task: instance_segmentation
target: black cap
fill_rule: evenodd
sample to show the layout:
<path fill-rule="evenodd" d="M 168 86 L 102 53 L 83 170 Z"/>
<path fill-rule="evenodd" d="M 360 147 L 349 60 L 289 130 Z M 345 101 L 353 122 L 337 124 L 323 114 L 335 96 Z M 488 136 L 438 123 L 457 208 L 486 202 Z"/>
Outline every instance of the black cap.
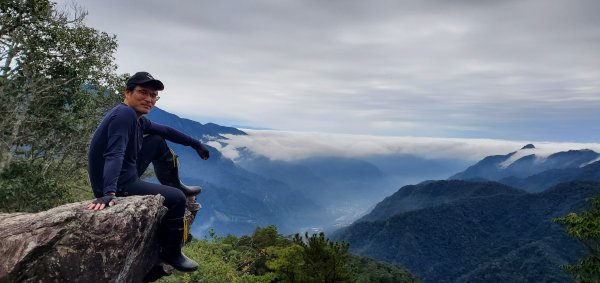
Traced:
<path fill-rule="evenodd" d="M 156 89 L 157 90 L 164 90 L 164 86 L 162 82 L 156 79 L 150 74 L 147 72 L 137 72 L 127 80 L 127 88 L 136 86 L 134 85 L 145 84 L 149 83 L 152 84 Z"/>

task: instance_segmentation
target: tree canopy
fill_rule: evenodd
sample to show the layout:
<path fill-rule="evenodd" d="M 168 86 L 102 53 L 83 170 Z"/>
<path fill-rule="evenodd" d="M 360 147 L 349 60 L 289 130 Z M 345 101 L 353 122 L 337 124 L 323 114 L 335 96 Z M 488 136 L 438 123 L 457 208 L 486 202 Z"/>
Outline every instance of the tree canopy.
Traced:
<path fill-rule="evenodd" d="M 596 197 L 591 200 L 591 207 L 589 210 L 579 214 L 575 213 L 571 213 L 564 217 L 554 220 L 560 223 L 566 224 L 566 229 L 567 233 L 581 241 L 588 248 L 588 254 L 573 265 L 565 266 L 565 268 L 573 277 L 578 282 L 600 282 L 600 197 Z"/>
<path fill-rule="evenodd" d="M 73 201 L 73 187 L 81 187 L 87 179 L 85 170 L 88 142 L 103 113 L 118 100 L 117 86 L 122 85 L 123 77 L 115 74 L 116 66 L 113 55 L 117 47 L 116 37 L 84 25 L 86 12 L 76 6 L 69 6 L 59 10 L 54 3 L 46 0 L 8 0 L 0 2 L 0 117 L 0 207 L 5 211 L 47 209 L 58 204 Z M 47 200 L 47 205 L 36 204 L 33 200 Z M 32 181 L 39 185 L 33 193 Z"/>
<path fill-rule="evenodd" d="M 185 254 L 199 262 L 200 266 L 198 272 L 188 273 L 176 273 L 172 276 L 161 278 L 159 282 L 284 282 L 290 283 L 299 282 L 354 282 L 358 283 L 377 282 L 419 282 L 416 278 L 406 270 L 398 266 L 379 262 L 365 257 L 354 256 L 348 252 L 348 244 L 327 239 L 323 233 L 302 235 L 297 234 L 292 237 L 287 237 L 279 234 L 276 227 L 271 225 L 266 227 L 258 228 L 250 235 L 239 237 L 232 236 L 218 237 L 213 234 L 210 239 L 200 240 L 194 240 L 185 247 Z"/>

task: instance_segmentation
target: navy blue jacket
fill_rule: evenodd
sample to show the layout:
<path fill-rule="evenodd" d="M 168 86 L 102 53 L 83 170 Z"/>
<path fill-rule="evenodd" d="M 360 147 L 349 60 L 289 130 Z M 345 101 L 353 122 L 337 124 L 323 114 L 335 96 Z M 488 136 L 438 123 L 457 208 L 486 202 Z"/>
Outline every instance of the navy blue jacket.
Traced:
<path fill-rule="evenodd" d="M 101 197 L 109 193 L 115 193 L 117 189 L 126 186 L 138 178 L 136 163 L 138 154 L 142 147 L 144 134 L 157 134 L 170 141 L 187 146 L 191 146 L 196 149 L 202 144 L 197 140 L 172 128 L 152 122 L 144 116 L 137 118 L 135 110 L 123 103 L 116 106 L 107 113 L 93 135 L 88 152 L 88 172 L 93 192 L 96 197 Z"/>

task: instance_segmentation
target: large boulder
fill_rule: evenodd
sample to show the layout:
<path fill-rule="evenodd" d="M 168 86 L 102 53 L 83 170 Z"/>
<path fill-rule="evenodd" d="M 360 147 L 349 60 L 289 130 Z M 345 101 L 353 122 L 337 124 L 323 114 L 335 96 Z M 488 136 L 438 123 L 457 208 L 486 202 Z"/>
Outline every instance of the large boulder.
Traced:
<path fill-rule="evenodd" d="M 161 267 L 158 260 L 159 247 L 155 232 L 162 217 L 167 210 L 162 204 L 164 199 L 159 195 L 153 196 L 136 196 L 121 198 L 118 204 L 100 211 L 87 210 L 88 201 L 64 205 L 40 213 L 22 213 L 0 214 L 0 254 L 4 257 L 0 261 L 0 282 L 147 282 L 148 274 L 157 273 L 157 267 Z"/>

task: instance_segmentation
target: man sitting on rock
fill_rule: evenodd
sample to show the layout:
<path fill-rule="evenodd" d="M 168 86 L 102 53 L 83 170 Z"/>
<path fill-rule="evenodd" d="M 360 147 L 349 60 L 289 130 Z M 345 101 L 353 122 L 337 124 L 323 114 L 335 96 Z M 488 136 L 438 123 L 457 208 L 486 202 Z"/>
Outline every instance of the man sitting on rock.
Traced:
<path fill-rule="evenodd" d="M 203 160 L 209 159 L 209 151 L 197 140 L 172 128 L 152 122 L 143 115 L 150 112 L 159 98 L 158 92 L 164 89 L 164 84 L 146 72 L 137 72 L 127 82 L 123 103 L 116 106 L 106 114 L 92 138 L 89 150 L 88 171 L 93 192 L 97 199 L 88 205 L 88 209 L 99 210 L 117 204 L 117 196 L 161 194 L 164 198 L 164 204 L 168 209 L 159 228 L 159 238 L 161 245 L 160 258 L 178 270 L 188 272 L 195 271 L 199 265 L 181 253 L 181 247 L 184 235 L 184 216 L 187 196 L 193 196 L 199 194 L 202 188 L 183 185 L 179 178 L 176 157 L 165 140 L 194 148 Z M 156 176 L 161 184 L 150 183 L 140 180 L 141 176 L 151 162 L 153 163 Z"/>

